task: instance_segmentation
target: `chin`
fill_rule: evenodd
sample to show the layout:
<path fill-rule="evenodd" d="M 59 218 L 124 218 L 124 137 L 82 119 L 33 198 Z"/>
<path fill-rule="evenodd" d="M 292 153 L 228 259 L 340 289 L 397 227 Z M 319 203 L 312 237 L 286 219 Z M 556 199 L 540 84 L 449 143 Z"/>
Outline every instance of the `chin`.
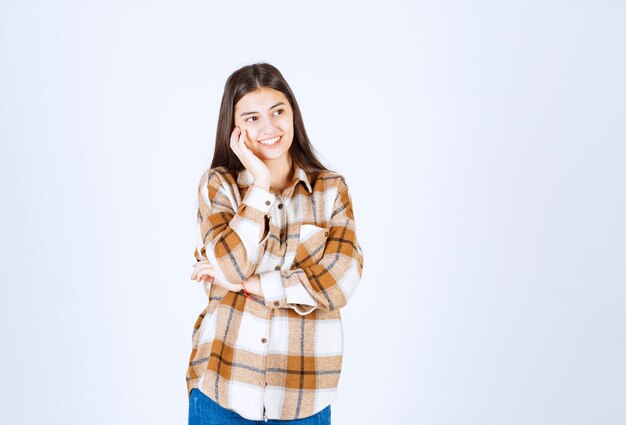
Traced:
<path fill-rule="evenodd" d="M 277 159 L 283 156 L 287 152 L 276 152 L 278 153 L 273 153 L 267 154 L 261 153 L 258 155 L 260 159 L 261 158 L 267 160 L 272 160 Z"/>
<path fill-rule="evenodd" d="M 267 151 L 261 150 L 255 153 L 258 157 L 263 159 L 270 160 L 279 158 L 283 156 L 288 153 L 289 149 L 288 146 L 285 150 L 285 148 L 275 151 Z"/>

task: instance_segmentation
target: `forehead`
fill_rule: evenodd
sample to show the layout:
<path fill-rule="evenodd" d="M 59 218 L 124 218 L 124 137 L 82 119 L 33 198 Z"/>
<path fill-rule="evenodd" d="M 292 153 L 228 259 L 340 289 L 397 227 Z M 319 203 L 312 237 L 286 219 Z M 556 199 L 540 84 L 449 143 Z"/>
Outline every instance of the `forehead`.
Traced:
<path fill-rule="evenodd" d="M 239 100 L 235 106 L 235 112 L 259 111 L 268 109 L 277 103 L 281 101 L 285 103 L 285 107 L 290 105 L 285 95 L 281 91 L 266 87 L 262 87 L 246 94 Z"/>

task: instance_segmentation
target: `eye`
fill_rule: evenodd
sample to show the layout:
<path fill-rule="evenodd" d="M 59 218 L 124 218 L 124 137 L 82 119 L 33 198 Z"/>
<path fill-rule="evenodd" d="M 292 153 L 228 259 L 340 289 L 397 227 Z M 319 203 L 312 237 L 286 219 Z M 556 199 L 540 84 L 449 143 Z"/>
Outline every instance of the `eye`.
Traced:
<path fill-rule="evenodd" d="M 280 112 L 279 116 L 280 114 L 281 116 L 284 111 L 284 109 L 278 109 L 274 112 L 277 113 L 275 112 Z M 256 122 L 256 116 L 252 116 L 248 118 L 244 121 L 249 122 L 250 119 L 254 118 Z"/>

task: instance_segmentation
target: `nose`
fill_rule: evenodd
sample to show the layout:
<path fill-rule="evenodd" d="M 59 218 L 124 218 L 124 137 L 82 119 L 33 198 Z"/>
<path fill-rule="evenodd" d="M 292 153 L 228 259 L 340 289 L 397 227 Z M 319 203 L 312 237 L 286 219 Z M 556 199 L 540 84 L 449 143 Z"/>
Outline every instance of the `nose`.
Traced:
<path fill-rule="evenodd" d="M 270 137 L 276 133 L 276 127 L 272 121 L 270 117 L 264 117 L 263 120 L 261 128 L 261 133 L 264 134 L 268 135 Z"/>
<path fill-rule="evenodd" d="M 276 136 L 278 132 L 277 131 L 276 127 L 272 126 L 268 126 L 264 127 L 260 134 L 262 135 L 261 138 L 262 139 L 270 138 Z"/>

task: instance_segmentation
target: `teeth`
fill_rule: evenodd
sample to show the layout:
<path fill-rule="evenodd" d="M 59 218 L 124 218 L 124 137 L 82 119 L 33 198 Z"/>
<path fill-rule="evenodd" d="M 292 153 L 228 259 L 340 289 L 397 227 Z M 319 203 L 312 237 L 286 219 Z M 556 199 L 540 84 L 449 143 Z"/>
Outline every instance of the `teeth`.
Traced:
<path fill-rule="evenodd" d="M 258 142 L 261 143 L 265 145 L 271 145 L 278 141 L 280 138 L 280 136 L 270 139 L 268 139 L 261 141 Z"/>

